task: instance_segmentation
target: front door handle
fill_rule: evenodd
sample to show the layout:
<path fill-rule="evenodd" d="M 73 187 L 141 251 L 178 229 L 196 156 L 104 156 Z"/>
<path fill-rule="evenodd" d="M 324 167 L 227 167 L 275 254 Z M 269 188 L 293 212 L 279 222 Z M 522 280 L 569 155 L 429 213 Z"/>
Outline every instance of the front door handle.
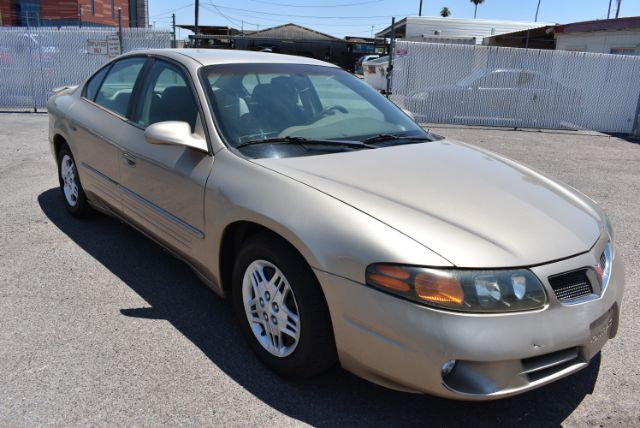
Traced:
<path fill-rule="evenodd" d="M 134 156 L 129 153 L 123 153 L 122 157 L 125 164 L 130 167 L 135 167 L 136 164 Z"/>

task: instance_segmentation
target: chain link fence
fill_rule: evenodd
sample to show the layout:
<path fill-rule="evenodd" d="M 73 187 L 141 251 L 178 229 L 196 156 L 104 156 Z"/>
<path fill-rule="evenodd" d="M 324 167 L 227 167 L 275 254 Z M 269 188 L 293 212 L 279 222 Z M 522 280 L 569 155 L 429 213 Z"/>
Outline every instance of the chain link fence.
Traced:
<path fill-rule="evenodd" d="M 561 51 L 439 44 L 400 41 L 396 44 L 393 74 L 393 102 L 412 112 L 420 122 L 541 128 L 591 129 L 605 132 L 630 133 L 637 131 L 640 93 L 640 57 Z"/>
<path fill-rule="evenodd" d="M 0 110 L 31 110 L 44 109 L 52 89 L 63 86 L 79 84 L 93 72 L 116 55 L 138 49 L 171 47 L 171 32 L 140 28 L 124 28 L 122 34 L 122 44 L 120 48 L 120 39 L 116 28 L 75 28 L 71 27 L 47 28 L 4 27 L 0 29 Z"/>

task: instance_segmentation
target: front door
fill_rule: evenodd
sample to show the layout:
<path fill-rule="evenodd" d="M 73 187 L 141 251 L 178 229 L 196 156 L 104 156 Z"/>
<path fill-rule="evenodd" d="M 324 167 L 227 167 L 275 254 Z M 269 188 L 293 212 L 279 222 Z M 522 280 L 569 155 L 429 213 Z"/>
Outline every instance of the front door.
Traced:
<path fill-rule="evenodd" d="M 173 121 L 188 122 L 196 138 L 205 138 L 200 112 L 190 80 L 182 68 L 167 61 L 155 59 L 148 71 L 129 124 L 121 137 L 120 168 L 123 207 L 126 217 L 181 254 L 192 255 L 204 238 L 204 193 L 205 185 L 213 164 L 213 155 L 199 150 L 177 145 L 150 144 L 145 141 L 144 132 L 146 127 L 156 122 Z"/>

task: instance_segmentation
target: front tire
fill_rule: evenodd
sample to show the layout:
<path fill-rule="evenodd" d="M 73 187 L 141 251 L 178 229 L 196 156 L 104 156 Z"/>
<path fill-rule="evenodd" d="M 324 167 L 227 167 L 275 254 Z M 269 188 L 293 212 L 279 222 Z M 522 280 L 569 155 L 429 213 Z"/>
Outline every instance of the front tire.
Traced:
<path fill-rule="evenodd" d="M 63 198 L 65 206 L 68 212 L 75 217 L 79 218 L 83 218 L 87 216 L 92 212 L 79 179 L 76 162 L 67 144 L 64 144 L 58 154 L 58 175 Z"/>
<path fill-rule="evenodd" d="M 247 340 L 262 362 L 279 374 L 287 378 L 300 379 L 317 375 L 335 364 L 337 359 L 331 321 L 324 296 L 312 270 L 299 254 L 280 238 L 264 233 L 249 239 L 240 250 L 234 265 L 232 294 L 236 315 Z"/>

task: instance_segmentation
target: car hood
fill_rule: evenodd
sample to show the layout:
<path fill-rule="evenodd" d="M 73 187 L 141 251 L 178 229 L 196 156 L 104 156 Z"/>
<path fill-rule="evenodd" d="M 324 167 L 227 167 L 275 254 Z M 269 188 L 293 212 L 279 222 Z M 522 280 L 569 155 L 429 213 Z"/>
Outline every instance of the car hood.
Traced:
<path fill-rule="evenodd" d="M 362 211 L 415 240 L 459 267 L 505 267 L 528 266 L 560 259 L 588 251 L 600 236 L 602 220 L 599 210 L 589 199 L 572 189 L 508 159 L 484 150 L 450 140 L 308 157 L 260 159 L 255 162 L 314 188 Z"/>

